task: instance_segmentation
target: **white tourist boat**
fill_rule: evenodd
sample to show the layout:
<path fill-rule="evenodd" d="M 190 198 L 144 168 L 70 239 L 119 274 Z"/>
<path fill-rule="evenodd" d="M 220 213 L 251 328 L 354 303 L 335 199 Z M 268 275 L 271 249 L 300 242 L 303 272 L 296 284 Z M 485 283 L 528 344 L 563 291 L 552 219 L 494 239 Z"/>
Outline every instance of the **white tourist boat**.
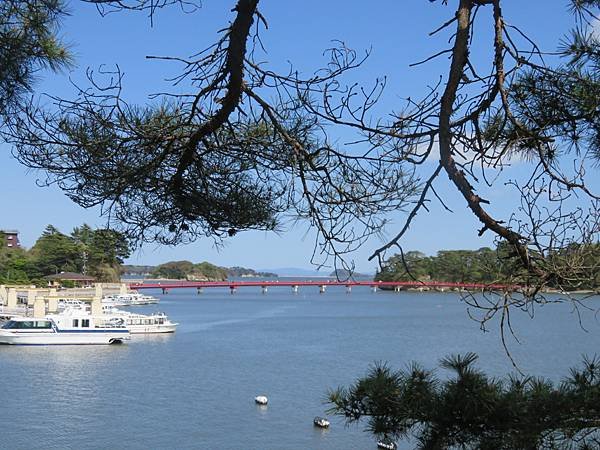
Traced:
<path fill-rule="evenodd" d="M 103 305 L 112 306 L 131 306 L 140 305 L 155 304 L 159 302 L 159 299 L 155 297 L 141 294 L 136 292 L 131 292 L 133 293 L 108 295 L 103 297 L 102 302 Z"/>
<path fill-rule="evenodd" d="M 80 310 L 68 309 L 60 314 L 50 314 L 43 318 L 21 317 L 13 317 L 0 327 L 0 344 L 27 345 L 84 345 L 121 343 L 125 340 L 130 339 L 130 331 L 126 328 L 123 320 L 119 321 L 109 317 L 94 317 Z"/>
<path fill-rule="evenodd" d="M 71 309 L 79 309 L 83 311 L 90 311 L 90 304 L 76 299 L 60 299 L 57 303 L 57 312 L 60 313 L 66 310 Z"/>
<path fill-rule="evenodd" d="M 178 324 L 170 321 L 165 313 L 159 312 L 147 315 L 120 310 L 112 306 L 103 305 L 103 314 L 109 318 L 118 319 L 122 319 L 129 330 L 131 334 L 171 333 L 175 332 Z"/>

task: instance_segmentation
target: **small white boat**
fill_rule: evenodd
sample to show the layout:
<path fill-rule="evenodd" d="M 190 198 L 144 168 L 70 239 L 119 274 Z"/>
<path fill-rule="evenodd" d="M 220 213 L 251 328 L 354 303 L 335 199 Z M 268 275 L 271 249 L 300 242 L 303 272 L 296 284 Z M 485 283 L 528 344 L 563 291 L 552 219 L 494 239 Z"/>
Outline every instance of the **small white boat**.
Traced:
<path fill-rule="evenodd" d="M 377 447 L 381 449 L 388 450 L 395 450 L 398 448 L 397 447 L 396 443 L 388 439 L 384 439 L 377 442 Z"/>
<path fill-rule="evenodd" d="M 108 295 L 103 297 L 102 302 L 103 305 L 114 306 L 131 306 L 140 305 L 155 304 L 159 302 L 159 299 L 155 297 L 141 294 L 136 292 L 131 292 L 133 293 Z"/>
<path fill-rule="evenodd" d="M 13 317 L 3 324 L 0 330 L 0 344 L 23 345 L 92 345 L 121 343 L 125 340 L 130 339 L 130 333 L 123 323 L 112 323 L 102 318 L 96 318 L 80 310 L 70 309 L 60 314 L 52 314 L 42 318 L 20 317 Z"/>
<path fill-rule="evenodd" d="M 160 312 L 147 315 L 134 313 L 117 309 L 113 306 L 105 306 L 102 307 L 104 315 L 111 318 L 123 320 L 125 325 L 129 330 L 131 334 L 169 333 L 175 332 L 178 324 L 170 321 L 165 313 Z"/>
<path fill-rule="evenodd" d="M 59 299 L 57 305 L 57 312 L 61 313 L 62 312 L 68 309 L 78 309 L 84 311 L 90 311 L 90 304 L 76 299 Z"/>
<path fill-rule="evenodd" d="M 267 405 L 268 403 L 268 399 L 267 397 L 263 395 L 258 395 L 260 396 L 255 397 L 255 403 L 259 404 L 260 405 Z"/>
<path fill-rule="evenodd" d="M 316 426 L 322 428 L 328 428 L 330 425 L 330 421 L 325 418 L 317 416 L 317 417 L 314 418 L 313 423 Z"/>

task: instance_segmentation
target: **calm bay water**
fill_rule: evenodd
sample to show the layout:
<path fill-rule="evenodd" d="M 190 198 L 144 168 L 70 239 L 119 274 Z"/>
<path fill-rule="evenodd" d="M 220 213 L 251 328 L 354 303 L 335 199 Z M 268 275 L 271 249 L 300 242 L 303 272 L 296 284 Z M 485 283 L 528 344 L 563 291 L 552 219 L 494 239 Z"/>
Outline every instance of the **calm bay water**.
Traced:
<path fill-rule="evenodd" d="M 479 325 L 468 318 L 465 305 L 457 294 L 372 292 L 366 288 L 356 288 L 348 295 L 343 288 L 330 288 L 321 296 L 315 288 L 304 288 L 294 295 L 289 288 L 272 288 L 265 296 L 256 288 L 242 288 L 232 296 L 227 289 L 207 289 L 200 296 L 193 290 L 174 290 L 161 298 L 158 308 L 181 324 L 174 336 L 134 336 L 129 343 L 121 346 L 41 347 L 0 347 L 2 430 L 0 436 L 0 447 L 8 449 L 339 449 L 376 449 L 375 441 L 359 426 L 346 428 L 340 420 L 332 417 L 329 431 L 313 428 L 312 417 L 324 414 L 326 389 L 351 383 L 375 361 L 385 360 L 398 369 L 414 359 L 429 368 L 450 353 L 477 352 L 480 356 L 479 365 L 491 374 L 502 375 L 513 370 L 501 347 L 496 324 L 491 324 L 489 333 L 480 332 Z M 583 311 L 584 332 L 570 306 L 550 305 L 537 308 L 533 321 L 525 314 L 513 315 L 513 325 L 522 344 L 508 339 L 514 357 L 525 372 L 557 379 L 566 374 L 569 367 L 580 363 L 582 354 L 600 354 L 600 318 Z M 253 398 L 261 393 L 269 397 L 268 407 L 255 406 Z M 154 306 L 134 309 L 140 312 L 158 310 Z M 588 303 L 594 308 L 600 308 L 600 298 Z"/>

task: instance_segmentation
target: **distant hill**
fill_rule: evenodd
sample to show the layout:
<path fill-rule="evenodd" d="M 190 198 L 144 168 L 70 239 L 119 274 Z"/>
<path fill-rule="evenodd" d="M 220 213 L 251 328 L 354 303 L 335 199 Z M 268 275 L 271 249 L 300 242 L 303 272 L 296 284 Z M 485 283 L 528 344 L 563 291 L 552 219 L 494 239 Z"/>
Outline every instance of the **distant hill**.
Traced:
<path fill-rule="evenodd" d="M 345 269 L 338 269 L 328 274 L 333 278 L 335 278 L 343 281 L 348 280 L 363 280 L 367 279 L 372 280 L 374 275 L 370 275 L 357 272 L 351 272 Z"/>
<path fill-rule="evenodd" d="M 176 279 L 180 280 L 201 281 L 223 281 L 227 279 L 227 274 L 226 270 L 210 263 L 206 262 L 195 264 L 186 260 L 181 261 L 171 261 L 157 266 L 151 274 L 152 278 Z"/>
<path fill-rule="evenodd" d="M 203 281 L 222 281 L 230 278 L 251 277 L 277 277 L 276 273 L 265 271 L 257 271 L 253 269 L 236 266 L 229 268 L 217 266 L 208 262 L 204 262 L 196 264 L 186 260 L 181 261 L 171 261 L 157 266 L 141 265 L 126 265 L 122 266 L 122 275 L 129 276 L 186 280 Z"/>
<path fill-rule="evenodd" d="M 229 277 L 275 277 L 279 276 L 275 273 L 266 271 L 255 271 L 255 270 L 242 267 L 236 267 L 238 266 L 234 267 L 226 268 Z"/>
<path fill-rule="evenodd" d="M 329 275 L 322 271 L 317 271 L 313 269 L 308 269 L 293 267 L 285 267 L 281 268 L 260 269 L 261 272 L 271 272 L 281 277 L 284 276 L 314 277 L 326 277 Z"/>

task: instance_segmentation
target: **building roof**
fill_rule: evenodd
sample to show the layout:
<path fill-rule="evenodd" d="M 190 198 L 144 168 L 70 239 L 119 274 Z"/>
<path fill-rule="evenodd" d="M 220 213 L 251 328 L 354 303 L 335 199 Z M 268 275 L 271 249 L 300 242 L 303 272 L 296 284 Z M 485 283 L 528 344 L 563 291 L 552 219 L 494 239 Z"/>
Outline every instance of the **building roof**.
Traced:
<path fill-rule="evenodd" d="M 48 280 L 58 280 L 79 281 L 95 281 L 95 278 L 90 276 L 72 272 L 63 272 L 56 274 L 43 277 Z"/>

